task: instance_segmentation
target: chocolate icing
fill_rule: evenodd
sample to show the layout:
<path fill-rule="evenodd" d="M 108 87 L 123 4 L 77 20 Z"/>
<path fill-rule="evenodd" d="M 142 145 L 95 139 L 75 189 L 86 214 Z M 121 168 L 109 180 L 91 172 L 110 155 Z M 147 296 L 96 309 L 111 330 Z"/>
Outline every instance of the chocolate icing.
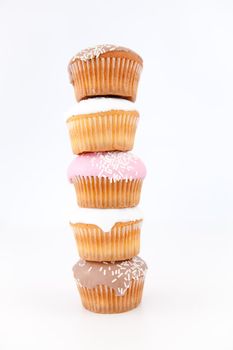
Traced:
<path fill-rule="evenodd" d="M 103 285 L 114 289 L 115 293 L 119 296 L 123 296 L 127 290 L 130 286 L 132 280 L 136 280 L 140 278 L 144 278 L 147 270 L 147 264 L 139 257 L 137 256 L 129 260 L 114 262 L 92 262 L 83 260 L 79 260 L 73 268 L 74 277 L 79 287 L 86 287 L 90 289 L 94 288 L 98 285 Z"/>
<path fill-rule="evenodd" d="M 124 47 L 112 45 L 110 44 L 106 44 L 102 45 L 97 45 L 97 46 L 85 49 L 78 53 L 71 59 L 71 63 L 78 59 L 82 61 L 86 61 L 91 59 L 99 57 L 100 55 L 110 51 L 118 51 L 133 52 L 129 49 Z"/>

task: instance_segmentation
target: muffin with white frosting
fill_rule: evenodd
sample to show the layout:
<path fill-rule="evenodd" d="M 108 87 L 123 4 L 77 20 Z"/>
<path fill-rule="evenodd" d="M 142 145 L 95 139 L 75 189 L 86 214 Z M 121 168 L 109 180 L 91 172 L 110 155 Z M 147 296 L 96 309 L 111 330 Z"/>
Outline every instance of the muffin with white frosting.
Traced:
<path fill-rule="evenodd" d="M 110 151 L 130 151 L 133 147 L 134 141 L 139 115 L 133 103 L 124 99 L 117 98 L 97 97 L 84 100 L 74 106 L 67 114 L 68 118 L 66 123 L 68 128 L 73 154 L 79 154 L 85 152 Z"/>
<path fill-rule="evenodd" d="M 139 305 L 141 301 L 143 290 L 145 276 L 147 269 L 147 265 L 140 257 L 136 256 L 130 260 L 115 262 L 92 262 L 81 260 L 73 267 L 73 272 L 81 298 L 83 306 L 88 310 L 99 313 L 119 313 L 131 310 Z"/>
<path fill-rule="evenodd" d="M 68 69 L 70 80 L 74 87 L 75 94 L 77 101 L 90 97 L 103 96 L 116 96 L 130 100 L 135 102 L 138 84 L 143 64 L 142 58 L 135 52 L 127 48 L 109 44 L 104 44 L 82 50 L 72 58 L 68 66 Z"/>
<path fill-rule="evenodd" d="M 70 224 L 73 230 L 79 254 L 82 259 L 92 261 L 117 261 L 129 259 L 138 254 L 140 249 L 140 235 L 143 218 L 142 211 L 137 207 L 132 208 L 120 209 L 104 209 L 76 208 L 73 216 L 70 221 Z"/>

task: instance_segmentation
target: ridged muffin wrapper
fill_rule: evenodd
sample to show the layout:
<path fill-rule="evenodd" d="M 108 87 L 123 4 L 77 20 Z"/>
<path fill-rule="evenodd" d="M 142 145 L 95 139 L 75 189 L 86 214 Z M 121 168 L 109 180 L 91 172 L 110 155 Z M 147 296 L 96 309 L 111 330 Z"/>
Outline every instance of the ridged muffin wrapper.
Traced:
<path fill-rule="evenodd" d="M 144 277 L 140 277 L 140 278 L 132 280 L 130 286 L 127 290 L 124 295 L 120 296 L 116 295 L 115 290 L 107 286 L 99 285 L 91 289 L 77 285 L 79 291 L 83 306 L 90 311 L 98 313 L 102 313 L 106 314 L 113 313 L 120 313 L 128 311 L 138 306 L 141 302 L 144 284 Z"/>
<path fill-rule="evenodd" d="M 92 176 L 88 177 L 78 176 L 72 181 L 75 187 L 78 205 L 81 207 L 92 208 L 126 208 L 135 206 L 139 204 L 143 179 L 122 180 L 112 180 L 108 178 L 102 177 L 96 177 Z"/>
<path fill-rule="evenodd" d="M 100 56 L 90 60 L 83 61 L 78 59 L 69 64 L 69 70 L 70 78 L 74 88 L 75 94 L 77 101 L 81 100 L 88 97 L 101 96 L 119 96 L 135 102 L 138 84 L 142 68 L 142 64 L 132 58 L 121 56 L 123 57 L 106 57 Z"/>
<path fill-rule="evenodd" d="M 82 259 L 92 261 L 115 261 L 126 260 L 138 255 L 140 248 L 140 235 L 142 219 L 138 220 L 118 223 L 116 223 L 109 232 L 104 232 L 98 225 L 78 223 L 74 224 L 70 224 L 73 230 L 79 254 Z"/>
<path fill-rule="evenodd" d="M 67 120 L 67 124 L 73 153 L 78 154 L 84 152 L 111 151 L 117 150 L 120 151 L 130 151 L 133 147 L 134 141 L 139 115 L 137 111 L 111 110 L 109 111 L 89 114 L 73 116 Z"/>

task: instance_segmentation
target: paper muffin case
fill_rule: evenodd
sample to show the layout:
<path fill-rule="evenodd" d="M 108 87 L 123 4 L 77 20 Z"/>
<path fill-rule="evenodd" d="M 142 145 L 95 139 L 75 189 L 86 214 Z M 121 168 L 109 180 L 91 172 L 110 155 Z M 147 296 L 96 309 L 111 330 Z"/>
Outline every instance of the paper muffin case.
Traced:
<path fill-rule="evenodd" d="M 92 208 L 121 208 L 134 207 L 139 203 L 143 179 L 124 180 L 112 181 L 107 178 L 103 177 L 88 177 L 78 176 L 72 181 L 75 187 L 77 198 L 78 205 L 81 207 Z"/>
<path fill-rule="evenodd" d="M 125 312 L 137 307 L 140 304 L 142 297 L 144 282 L 144 277 L 140 277 L 140 278 L 136 280 L 132 280 L 130 286 L 127 290 L 123 296 L 117 296 L 112 288 L 102 285 L 100 285 L 95 288 L 89 289 L 85 287 L 78 286 L 79 291 L 83 306 L 90 311 L 98 313 L 102 313 L 106 314 L 113 313 L 120 313 Z"/>
<path fill-rule="evenodd" d="M 124 54 L 122 56 L 119 52 L 118 55 L 114 57 L 103 57 L 103 55 L 86 61 L 78 60 L 73 61 L 69 66 L 69 72 L 72 85 L 73 83 L 76 99 L 79 101 L 85 98 L 97 96 L 119 96 L 135 102 L 138 84 L 142 68 L 142 64 Z"/>
<path fill-rule="evenodd" d="M 113 111 L 109 111 L 89 114 L 73 116 L 67 120 L 67 124 L 69 132 L 73 153 L 78 154 L 84 152 L 109 151 L 119 150 L 120 151 L 127 151 L 133 148 L 134 141 L 139 115 L 137 111 L 112 110 Z"/>
<path fill-rule="evenodd" d="M 134 221 L 116 223 L 109 232 L 105 232 L 96 225 L 90 224 L 81 224 L 83 223 L 70 224 L 73 230 L 79 254 L 82 259 L 92 261 L 116 261 L 129 259 L 138 254 L 140 249 L 140 233 L 142 220 L 136 220 Z"/>

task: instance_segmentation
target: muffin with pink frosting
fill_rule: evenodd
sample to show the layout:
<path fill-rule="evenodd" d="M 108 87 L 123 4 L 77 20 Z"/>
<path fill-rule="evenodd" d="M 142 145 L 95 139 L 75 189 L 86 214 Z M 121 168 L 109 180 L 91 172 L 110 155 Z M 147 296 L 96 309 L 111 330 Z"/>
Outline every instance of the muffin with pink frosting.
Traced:
<path fill-rule="evenodd" d="M 143 180 L 146 175 L 146 169 L 144 163 L 136 156 L 130 152 L 97 152 L 78 155 L 72 162 L 68 169 L 68 177 L 70 182 L 74 184 L 76 192 L 78 205 L 81 207 L 92 208 L 124 208 L 136 206 L 139 202 Z"/>

